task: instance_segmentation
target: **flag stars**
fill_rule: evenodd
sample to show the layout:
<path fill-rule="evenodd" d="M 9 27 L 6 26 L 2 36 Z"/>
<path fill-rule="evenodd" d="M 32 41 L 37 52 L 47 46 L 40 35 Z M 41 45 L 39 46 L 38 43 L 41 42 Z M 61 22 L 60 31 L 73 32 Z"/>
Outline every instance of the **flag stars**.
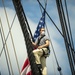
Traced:
<path fill-rule="evenodd" d="M 38 36 L 38 33 L 33 34 L 36 36 Z"/>
<path fill-rule="evenodd" d="M 38 30 L 39 32 L 39 29 Z"/>
<path fill-rule="evenodd" d="M 38 26 L 41 27 L 41 24 Z"/>
<path fill-rule="evenodd" d="M 41 23 L 44 21 L 40 20 Z"/>
<path fill-rule="evenodd" d="M 39 30 L 41 30 L 39 29 L 45 27 L 45 12 L 43 13 L 38 25 L 34 35 L 34 40 L 36 40 L 36 39 L 40 34 Z"/>

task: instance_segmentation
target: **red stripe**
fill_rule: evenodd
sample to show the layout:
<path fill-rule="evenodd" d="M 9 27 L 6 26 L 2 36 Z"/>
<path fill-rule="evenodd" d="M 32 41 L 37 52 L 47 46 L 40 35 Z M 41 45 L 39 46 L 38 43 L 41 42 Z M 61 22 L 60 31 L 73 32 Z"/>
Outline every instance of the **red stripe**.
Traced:
<path fill-rule="evenodd" d="M 27 65 L 30 64 L 29 61 L 28 57 L 25 61 L 21 71 L 22 72 Z"/>
<path fill-rule="evenodd" d="M 32 75 L 32 72 L 31 71 L 26 74 L 28 75 Z"/>

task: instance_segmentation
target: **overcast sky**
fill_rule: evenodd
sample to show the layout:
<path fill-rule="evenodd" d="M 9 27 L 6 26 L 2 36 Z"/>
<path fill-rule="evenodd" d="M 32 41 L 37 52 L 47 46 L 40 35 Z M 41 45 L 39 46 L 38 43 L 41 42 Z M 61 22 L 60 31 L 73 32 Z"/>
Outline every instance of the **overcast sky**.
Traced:
<path fill-rule="evenodd" d="M 63 75 L 71 75 L 71 73 L 70 69 L 67 55 L 65 46 L 63 37 L 61 35 L 55 27 L 47 16 L 46 17 L 46 22 L 49 32 L 51 40 L 53 44 L 54 49 L 56 54 L 57 59 L 59 64 L 62 69 L 62 71 Z M 16 51 L 19 64 L 20 68 L 20 71 L 24 62 L 27 57 L 27 53 L 25 45 L 24 38 L 22 32 L 17 16 L 16 17 L 14 23 L 11 30 L 13 38 Z M 39 5 L 37 1 L 38 0 L 22 0 L 23 9 L 24 9 L 27 19 L 33 35 L 34 35 L 34 33 L 41 17 L 41 13 Z M 47 9 L 46 9 L 49 14 L 57 26 L 60 30 L 62 32 L 60 23 L 58 14 L 55 0 L 48 0 L 47 3 Z M 75 0 L 67 0 L 67 4 L 68 10 L 70 21 L 72 33 L 73 38 L 74 42 L 74 47 L 75 45 L 75 18 Z M 48 71 L 48 75 L 60 75 L 58 71 L 57 70 L 57 66 L 54 55 L 52 48 L 51 47 L 51 52 L 50 56 L 47 59 L 47 65 Z M 18 70 L 16 61 L 14 52 L 12 44 L 10 34 L 7 41 L 7 43 L 6 41 L 8 47 L 9 53 L 11 60 L 12 65 L 14 73 L 14 75 L 18 75 Z M 11 26 L 11 24 L 15 14 L 15 10 L 13 4 L 11 0 L 4 0 L 4 5 L 5 3 L 7 13 L 10 26 Z M 9 30 L 5 14 L 4 9 L 2 4 L 2 0 L 0 0 L 0 16 L 2 23 L 2 24 L 4 31 L 5 37 L 6 39 Z M 2 75 L 8 75 L 8 70 L 5 56 L 4 51 L 3 52 L 0 58 L 0 71 Z M 1 51 L 3 46 L 1 38 L 1 33 L 0 35 L 0 53 Z M 44 0 L 40 0 L 43 6 L 44 6 Z M 63 2 L 63 6 L 64 4 L 64 0 L 62 0 Z M 0 25 L 0 30 L 1 28 L 1 23 Z"/>

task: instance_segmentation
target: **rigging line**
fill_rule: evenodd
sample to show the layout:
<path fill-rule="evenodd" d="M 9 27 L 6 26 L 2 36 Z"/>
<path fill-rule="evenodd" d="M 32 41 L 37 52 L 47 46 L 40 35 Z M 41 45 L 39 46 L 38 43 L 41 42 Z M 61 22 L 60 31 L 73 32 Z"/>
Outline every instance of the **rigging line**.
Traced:
<path fill-rule="evenodd" d="M 6 44 L 6 48 L 8 56 L 9 61 L 12 74 L 13 75 L 14 75 L 11 62 L 9 53 L 7 43 Z M 5 36 L 2 24 L 1 19 L 0 17 L 1 26 L 3 34 L 4 40 L 5 42 Z M 5 46 L 4 45 L 4 47 L 5 47 Z"/>
<path fill-rule="evenodd" d="M 53 51 L 55 58 L 58 68 L 58 70 L 60 74 L 61 75 L 62 75 L 61 68 L 59 65 L 56 55 L 54 49 L 50 36 L 47 25 L 46 24 L 47 23 L 45 23 L 48 35 L 50 40 Z M 46 9 L 47 4 L 45 4 L 45 11 Z M 47 0 L 45 1 L 47 2 Z M 41 10 L 41 9 L 40 8 L 40 10 Z M 56 74 L 56 73 L 55 72 L 55 74 Z"/>
<path fill-rule="evenodd" d="M 54 54 L 56 61 L 56 62 L 58 66 L 58 71 L 62 71 L 61 70 L 61 67 L 60 67 L 58 62 L 56 56 L 52 43 L 51 41 L 51 43 Z M 45 9 L 39 1 L 40 0 L 36 0 L 40 3 L 38 4 L 41 5 L 41 6 L 45 11 L 47 15 L 48 15 L 48 14 Z M 52 23 L 53 22 L 55 26 L 56 26 L 54 22 L 53 21 L 52 19 Z M 49 33 L 48 31 L 49 39 L 50 37 Z M 60 75 L 62 75 L 61 72 L 60 73 Z M 50 38 L 50 40 L 51 40 L 51 39 Z"/>
<path fill-rule="evenodd" d="M 30 37 L 30 39 L 32 39 L 33 40 L 33 36 L 32 36 L 32 33 L 30 29 L 29 24 L 28 22 L 25 14 L 23 8 L 22 8 L 22 11 L 24 15 L 24 18 L 26 22 L 26 26 L 28 30 L 28 32 L 30 36 L 29 37 Z M 21 6 L 22 7 L 22 6 Z"/>
<path fill-rule="evenodd" d="M 31 40 L 34 40 L 33 37 L 32 33 L 30 29 L 29 24 L 27 21 L 27 19 L 24 11 L 23 8 L 21 8 L 24 15 L 24 18 L 26 22 L 26 26 L 28 30 L 28 32 L 30 36 L 29 36 Z M 22 0 L 21 0 L 21 2 L 22 4 Z M 21 7 L 22 7 L 22 6 L 21 5 Z"/>
<path fill-rule="evenodd" d="M 63 35 L 59 29 L 50 16 L 45 9 L 39 1 L 40 0 L 37 0 L 39 4 L 43 9 L 44 10 L 45 10 L 45 12 L 53 24 L 57 29 L 62 36 L 63 36 Z"/>
<path fill-rule="evenodd" d="M 61 68 L 59 65 L 56 55 L 54 49 L 50 36 L 47 25 L 46 26 L 47 32 L 49 37 L 52 48 L 55 58 L 58 68 L 62 69 Z M 55 73 L 54 75 L 56 75 Z M 60 75 L 62 75 L 61 73 Z"/>
<path fill-rule="evenodd" d="M 73 53 L 73 50 L 72 50 L 71 44 L 69 44 L 67 43 L 69 41 L 70 42 L 68 33 L 64 32 L 64 30 L 63 30 L 63 34 L 66 35 L 66 38 L 64 37 L 64 39 L 67 39 L 67 40 L 65 40 L 65 43 L 66 43 L 66 49 L 67 49 L 68 59 L 69 59 L 70 66 L 72 74 L 74 73 L 74 67 L 73 67 L 72 57 L 71 57 L 71 50 L 72 50 Z M 64 21 L 65 22 L 65 26 L 66 26 L 65 17 L 64 16 L 63 8 L 62 8 L 62 12 L 63 14 L 62 15 L 63 15 Z M 64 27 L 65 31 L 67 30 L 67 26 L 66 29 Z M 63 23 L 64 26 L 64 23 Z M 62 5 L 61 6 L 62 7 Z M 58 1 L 57 1 L 58 2 Z M 61 4 L 61 3 L 60 4 Z M 59 6 L 58 7 L 59 7 Z M 62 22 L 62 21 L 61 21 Z M 62 24 L 61 25 L 62 25 Z M 67 41 L 67 42 L 66 42 Z M 69 47 L 70 46 L 70 47 Z M 71 48 L 71 49 L 70 49 Z"/>
<path fill-rule="evenodd" d="M 45 23 L 47 31 L 49 38 L 51 44 L 54 54 L 55 57 L 56 57 L 53 46 L 50 36 L 50 35 L 48 31 L 47 25 Z M 53 61 L 54 72 L 55 74 L 53 75 L 56 75 L 54 63 Z M 49 45 L 49 47 L 50 47 L 50 46 Z M 56 59 L 57 58 L 55 58 L 55 59 Z M 56 62 L 57 62 L 57 61 L 56 60 Z"/>
<path fill-rule="evenodd" d="M 66 31 L 67 29 L 68 28 L 64 26 L 66 26 L 66 22 L 64 13 L 61 0 L 56 0 L 57 7 L 60 20 L 63 33 L 64 37 L 65 44 L 68 56 L 71 69 L 73 67 L 72 64 L 72 59 L 70 58 L 71 56 L 70 51 L 70 47 L 69 49 L 68 43 L 67 43 L 69 38 L 68 36 L 68 32 Z M 65 30 L 65 28 L 66 28 L 66 29 Z M 71 70 L 72 72 L 72 69 Z M 67 41 L 67 42 L 66 42 L 66 41 Z"/>
<path fill-rule="evenodd" d="M 61 4 L 61 5 L 63 16 L 66 29 L 68 38 L 70 43 L 70 45 L 68 44 L 70 47 L 72 52 L 70 53 L 72 53 L 73 61 L 75 61 L 75 59 L 74 52 L 72 51 L 74 51 L 72 47 L 71 42 L 70 36 L 68 32 L 67 24 L 65 18 L 64 9 L 63 11 L 62 1 L 60 0 Z M 75 62 L 74 63 L 75 65 Z"/>
<path fill-rule="evenodd" d="M 46 14 L 45 16 L 45 23 L 47 32 L 50 40 L 51 44 L 54 54 L 55 54 L 52 42 L 50 36 L 48 29 L 46 22 Z M 53 59 L 53 63 L 54 71 L 54 75 L 56 75 L 56 73 L 54 64 L 54 60 Z M 47 0 L 45 2 L 45 11 L 47 7 Z M 55 55 L 54 55 L 55 57 L 57 56 Z M 41 6 L 40 7 L 41 9 Z M 49 47 L 50 49 L 50 46 Z M 57 60 L 57 59 L 56 58 L 56 60 Z M 56 61 L 56 63 L 57 63 L 57 62 Z"/>
<path fill-rule="evenodd" d="M 4 47 L 4 51 L 6 59 L 8 69 L 9 75 L 11 75 L 9 64 L 6 52 L 5 47 Z M 3 45 L 4 46 L 4 43 L 2 33 L 0 28 L 1 37 Z"/>
<path fill-rule="evenodd" d="M 67 24 L 66 24 L 64 12 L 61 13 L 63 13 L 63 14 L 65 25 L 67 32 L 68 40 L 70 43 L 70 45 L 67 46 L 70 46 L 71 45 L 70 50 L 69 48 L 70 52 L 69 50 L 70 54 L 69 52 L 70 57 L 69 58 L 71 61 L 70 66 L 71 64 L 71 68 L 72 74 L 75 74 L 74 70 L 75 72 L 74 68 L 75 68 L 74 66 L 75 64 L 74 60 L 75 62 L 75 56 L 73 52 L 71 43 L 70 36 L 68 32 Z M 63 11 L 62 1 L 59 2 L 61 2 L 61 6 L 62 10 Z"/>
<path fill-rule="evenodd" d="M 54 49 L 50 36 L 47 25 L 46 26 L 47 31 L 50 41 L 53 51 L 55 58 L 58 68 L 61 68 L 59 65 L 56 55 Z M 55 73 L 54 75 L 56 75 Z M 61 73 L 60 75 L 62 75 Z"/>
<path fill-rule="evenodd" d="M 74 45 L 72 35 L 70 22 L 68 12 L 66 0 L 64 0 L 65 4 L 66 11 L 68 22 L 70 32 L 71 38 L 73 48 L 74 50 Z"/>
<path fill-rule="evenodd" d="M 11 26 L 8 33 L 6 38 L 5 41 L 5 42 L 0 53 L 0 57 L 1 57 L 3 50 L 3 49 L 6 44 L 6 42 L 10 33 L 11 30 L 16 17 L 16 13 L 11 24 Z"/>
<path fill-rule="evenodd" d="M 73 37 L 72 39 L 72 34 L 71 30 L 69 17 L 68 12 L 66 0 L 64 0 L 66 12 L 68 21 L 69 28 L 71 37 L 73 47 L 74 49 L 73 39 L 72 41 Z"/>
<path fill-rule="evenodd" d="M 39 1 L 40 0 L 37 0 L 40 5 L 43 9 L 43 11 L 44 9 L 46 13 L 49 18 L 53 24 L 57 29 L 64 39 L 64 37 L 63 35 L 56 25 L 49 15 L 45 9 Z M 70 44 L 66 41 L 67 43 L 67 45 L 68 43 L 71 48 L 73 52 L 74 51 L 75 54 L 75 51 L 73 50 Z"/>
<path fill-rule="evenodd" d="M 62 1 L 60 0 L 61 4 L 62 11 L 64 20 L 65 25 L 66 29 L 67 32 L 68 32 L 67 24 L 65 20 L 65 16 L 64 18 L 65 15 L 63 11 L 65 10 L 63 10 Z M 71 44 L 68 43 L 68 44 L 71 48 L 73 52 L 74 51 L 71 45 Z M 69 33 L 67 33 L 68 37 L 70 42 L 71 42 L 69 35 Z"/>
<path fill-rule="evenodd" d="M 70 22 L 68 12 L 66 0 L 64 0 L 66 12 L 68 21 L 68 24 L 70 32 L 70 38 L 72 47 L 74 50 L 74 45 L 72 35 Z M 74 62 L 75 65 L 75 53 L 73 52 L 72 51 Z M 75 69 L 75 68 L 74 67 L 74 69 Z"/>
<path fill-rule="evenodd" d="M 46 19 L 45 19 L 45 25 L 46 25 L 47 32 L 51 43 L 51 45 L 53 50 L 55 49 L 53 48 L 52 42 L 51 42 L 50 36 L 48 31 L 48 29 L 46 24 Z M 45 3 L 45 11 L 47 7 L 47 3 Z M 54 72 L 55 74 L 54 75 L 56 75 L 55 68 L 53 64 L 53 67 L 54 67 Z M 42 14 L 42 9 L 41 6 L 39 5 L 40 6 L 41 14 Z M 55 52 L 53 51 L 55 55 Z M 46 1 L 47 2 L 47 1 Z M 50 46 L 49 47 L 50 47 Z M 54 64 L 54 63 L 53 63 Z"/>
<path fill-rule="evenodd" d="M 20 0 L 13 0 L 13 3 L 18 17 L 20 24 L 23 34 L 26 45 L 28 55 L 31 67 L 33 75 L 40 75 L 40 72 L 35 62 L 35 58 L 32 52 L 33 48 L 31 40 L 29 36 L 29 35 L 26 25 L 27 21 L 24 19 L 24 15 L 22 9 L 23 8 L 21 3 Z M 35 68 L 36 68 L 36 69 L 35 70 Z"/>
<path fill-rule="evenodd" d="M 20 74 L 20 69 L 17 56 L 15 47 L 12 35 L 11 30 L 10 33 L 10 34 L 13 47 L 16 60 L 18 68 L 19 74 L 20 75 L 21 73 Z M 6 9 L 4 4 L 4 0 L 2 0 L 2 1 L 4 8 L 5 13 L 7 22 L 8 24 L 8 28 L 10 29 L 10 27 L 7 14 Z"/>

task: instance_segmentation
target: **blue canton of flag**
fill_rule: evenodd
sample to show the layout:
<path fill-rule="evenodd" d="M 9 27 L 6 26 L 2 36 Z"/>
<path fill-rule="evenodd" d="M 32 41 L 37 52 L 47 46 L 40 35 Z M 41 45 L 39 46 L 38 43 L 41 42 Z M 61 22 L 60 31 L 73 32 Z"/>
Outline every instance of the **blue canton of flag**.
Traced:
<path fill-rule="evenodd" d="M 45 26 L 45 10 L 42 14 L 42 16 L 40 20 L 36 30 L 34 34 L 34 38 L 33 36 L 34 40 L 35 41 L 40 34 L 40 30 L 39 32 L 40 28 L 44 28 Z"/>

